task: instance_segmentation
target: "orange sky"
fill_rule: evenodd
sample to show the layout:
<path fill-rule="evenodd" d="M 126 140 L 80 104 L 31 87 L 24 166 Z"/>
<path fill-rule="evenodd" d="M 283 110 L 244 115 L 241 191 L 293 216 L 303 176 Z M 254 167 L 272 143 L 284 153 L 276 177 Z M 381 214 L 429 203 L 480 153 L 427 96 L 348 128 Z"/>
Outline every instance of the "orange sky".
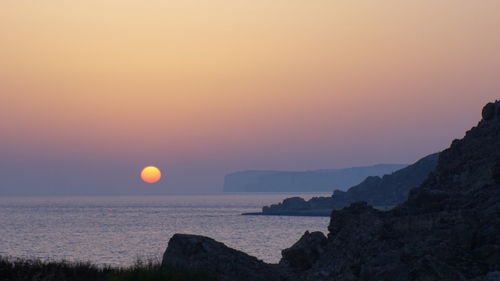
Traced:
<path fill-rule="evenodd" d="M 235 0 L 131 1 L 1 0 L 0 5 L 0 152 L 4 153 L 3 163 L 22 158 L 31 163 L 40 157 L 57 166 L 59 159 L 125 162 L 132 166 L 159 163 L 171 170 L 171 188 L 208 182 L 215 188 L 220 184 L 224 173 L 247 168 L 299 169 L 330 168 L 384 162 L 411 162 L 424 155 L 442 149 L 478 121 L 481 105 L 500 96 L 500 2 L 455 0 L 441 1 L 291 1 Z M 198 174 L 199 182 L 190 178 Z"/>

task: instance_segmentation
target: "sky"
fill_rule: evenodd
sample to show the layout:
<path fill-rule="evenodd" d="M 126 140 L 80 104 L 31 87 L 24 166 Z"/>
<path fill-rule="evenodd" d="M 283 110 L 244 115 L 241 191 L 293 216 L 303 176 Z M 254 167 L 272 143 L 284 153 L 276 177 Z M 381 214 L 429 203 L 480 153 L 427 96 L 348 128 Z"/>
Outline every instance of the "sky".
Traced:
<path fill-rule="evenodd" d="M 482 105 L 500 96 L 500 2 L 495 0 L 473 1 L 464 0 L 420 1 L 244 0 L 175 0 L 169 1 L 91 0 L 83 1 L 1 0 L 0 8 L 0 194 L 117 194 L 221 191 L 225 173 L 249 169 L 302 170 L 348 167 L 381 163 L 411 163 L 426 155 L 443 149 L 479 121 Z M 141 167 L 157 164 L 165 176 L 159 183 L 147 185 L 141 182 L 139 175 Z"/>

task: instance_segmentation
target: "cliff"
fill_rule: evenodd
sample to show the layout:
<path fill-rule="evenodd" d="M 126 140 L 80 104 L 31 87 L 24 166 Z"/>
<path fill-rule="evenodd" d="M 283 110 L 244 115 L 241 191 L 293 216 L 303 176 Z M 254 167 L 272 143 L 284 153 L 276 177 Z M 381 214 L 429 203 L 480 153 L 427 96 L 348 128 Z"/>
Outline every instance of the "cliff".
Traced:
<path fill-rule="evenodd" d="M 224 192 L 321 192 L 325 191 L 329 192 L 335 189 L 339 189 L 344 190 L 349 187 L 359 183 L 368 176 L 380 176 L 408 166 L 404 164 L 380 164 L 378 165 L 341 169 L 303 171 L 242 171 L 229 174 L 225 176 L 224 183 Z"/>
<path fill-rule="evenodd" d="M 377 211 L 364 203 L 356 203 L 345 209 L 332 212 L 327 244 L 323 249 L 323 254 L 315 261 L 313 266 L 299 275 L 301 280 L 472 280 L 500 270 L 500 102 L 487 104 L 483 111 L 483 118 L 476 127 L 467 132 L 463 139 L 453 141 L 449 149 L 441 152 L 436 170 L 417 188 L 412 190 L 407 201 L 393 210 L 386 212 Z"/>
<path fill-rule="evenodd" d="M 482 113 L 483 118 L 477 126 L 468 131 L 463 139 L 453 141 L 450 147 L 440 154 L 437 167 L 421 185 L 410 192 L 408 200 L 390 211 L 377 210 L 363 202 L 356 202 L 341 210 L 334 210 L 331 214 L 331 218 L 326 237 L 316 233 L 307 233 L 292 247 L 283 251 L 283 259 L 273 272 L 288 272 L 287 280 L 310 281 L 336 280 L 341 281 L 374 280 L 455 281 L 499 280 L 500 266 L 500 102 L 486 104 Z M 165 258 L 164 264 L 169 265 L 169 259 Z M 283 276 L 274 280 L 285 280 Z M 169 245 L 166 254 L 173 245 Z M 218 276 L 224 276 L 224 271 Z"/>
<path fill-rule="evenodd" d="M 304 215 L 329 216 L 333 209 L 340 209 L 349 205 L 353 202 L 360 201 L 365 201 L 371 205 L 383 209 L 392 207 L 401 203 L 406 200 L 411 189 L 420 185 L 436 167 L 439 153 L 435 153 L 425 157 L 413 164 L 383 177 L 373 176 L 366 178 L 363 182 L 348 189 L 347 191 L 335 190 L 331 197 L 315 197 L 307 201 L 298 197 L 287 198 L 281 203 L 263 207 L 261 215 Z M 255 215 L 260 213 L 251 213 Z"/>

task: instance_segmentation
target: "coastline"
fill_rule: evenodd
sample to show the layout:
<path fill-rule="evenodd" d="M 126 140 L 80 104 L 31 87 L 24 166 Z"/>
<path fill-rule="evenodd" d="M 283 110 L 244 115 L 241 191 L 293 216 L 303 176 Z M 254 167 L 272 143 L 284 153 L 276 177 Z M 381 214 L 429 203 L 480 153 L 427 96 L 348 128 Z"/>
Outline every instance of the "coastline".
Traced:
<path fill-rule="evenodd" d="M 322 217 L 329 217 L 332 211 L 331 209 L 327 209 L 323 210 L 315 210 L 299 211 L 295 211 L 271 213 L 255 212 L 243 213 L 240 215 L 247 216 L 304 216 L 309 217 L 313 216 Z"/>
<path fill-rule="evenodd" d="M 335 209 L 315 209 L 313 210 L 297 210 L 270 212 L 249 212 L 240 214 L 243 216 L 293 216 L 316 217 L 330 217 L 333 210 Z M 382 211 L 387 211 L 392 209 L 396 206 L 373 206 L 373 208 Z"/>

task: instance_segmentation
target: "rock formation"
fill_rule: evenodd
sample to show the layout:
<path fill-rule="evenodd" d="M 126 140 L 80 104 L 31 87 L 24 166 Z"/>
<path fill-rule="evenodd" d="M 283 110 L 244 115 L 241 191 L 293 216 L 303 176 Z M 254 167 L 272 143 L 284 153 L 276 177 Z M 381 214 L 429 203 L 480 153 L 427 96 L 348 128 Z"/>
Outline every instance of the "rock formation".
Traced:
<path fill-rule="evenodd" d="M 348 189 L 347 191 L 335 190 L 331 197 L 315 197 L 307 201 L 299 197 L 287 198 L 281 203 L 263 207 L 262 214 L 267 215 L 308 215 L 329 216 L 333 209 L 340 209 L 347 206 L 356 201 L 367 201 L 370 205 L 382 208 L 388 208 L 400 204 L 406 200 L 411 189 L 420 185 L 436 167 L 439 153 L 426 156 L 415 163 L 391 174 L 384 175 L 383 177 L 375 176 L 371 176 L 367 178 L 359 184 Z"/>
<path fill-rule="evenodd" d="M 215 275 L 219 281 L 277 281 L 285 279 L 285 270 L 280 270 L 280 266 L 267 264 L 258 259 L 240 251 L 235 250 L 228 247 L 222 243 L 207 237 L 185 234 L 175 234 L 170 240 L 167 248 L 163 256 L 162 267 L 167 268 L 172 268 L 180 270 L 192 270 L 209 273 Z"/>
<path fill-rule="evenodd" d="M 460 140 L 455 140 L 449 148 L 441 153 L 436 170 L 418 187 L 411 191 L 408 200 L 390 211 L 376 210 L 364 202 L 357 202 L 343 209 L 332 211 L 327 239 L 320 235 L 307 233 L 292 247 L 283 251 L 283 258 L 278 267 L 254 267 L 256 271 L 266 270 L 280 277 L 279 272 L 288 272 L 287 280 L 310 281 L 336 280 L 341 281 L 374 280 L 401 281 L 405 280 L 424 281 L 475 281 L 498 280 L 500 269 L 500 185 L 498 181 L 498 168 L 500 164 L 500 102 L 488 104 L 483 111 L 483 119 Z M 176 248 L 177 241 L 171 240 L 165 257 L 180 258 L 183 264 L 194 264 L 207 263 L 218 269 L 216 251 L 209 252 L 205 255 L 168 253 L 170 248 Z M 234 259 L 247 263 L 246 259 L 240 259 L 240 254 L 234 254 Z M 181 249 L 189 249 L 191 245 L 184 245 Z M 225 273 L 221 273 L 220 279 L 225 278 Z"/>
<path fill-rule="evenodd" d="M 283 258 L 280 263 L 299 270 L 306 270 L 312 267 L 312 266 L 318 259 L 323 252 L 327 243 L 327 239 L 322 232 L 315 232 L 309 233 L 308 231 L 291 247 L 282 251 Z"/>
<path fill-rule="evenodd" d="M 386 212 L 378 211 L 365 204 L 357 203 L 339 211 L 332 212 L 327 245 L 315 264 L 300 275 L 300 280 L 463 280 L 470 280 L 500 270 L 500 187 L 495 178 L 496 168 L 500 162 L 500 103 L 487 104 L 483 113 L 483 120 L 474 128 L 467 132 L 463 139 L 453 141 L 451 147 L 441 153 L 437 168 L 420 187 L 412 190 L 407 201 L 393 210 Z"/>

